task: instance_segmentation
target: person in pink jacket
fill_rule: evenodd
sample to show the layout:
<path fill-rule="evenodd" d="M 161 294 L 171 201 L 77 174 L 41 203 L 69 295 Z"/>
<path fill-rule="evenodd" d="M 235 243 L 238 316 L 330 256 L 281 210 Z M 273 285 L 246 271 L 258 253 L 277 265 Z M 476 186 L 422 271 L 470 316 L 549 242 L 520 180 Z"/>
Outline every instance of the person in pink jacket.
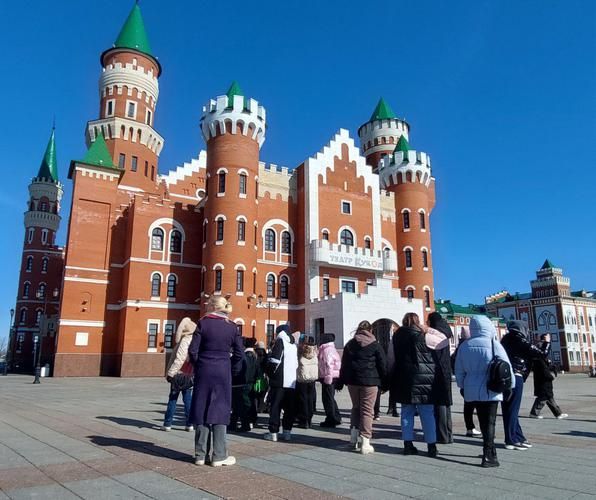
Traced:
<path fill-rule="evenodd" d="M 320 423 L 321 427 L 334 428 L 341 424 L 341 416 L 335 398 L 335 385 L 339 376 L 341 364 L 341 358 L 335 346 L 335 335 L 331 333 L 323 333 L 320 338 L 320 344 L 318 356 L 318 361 L 319 377 L 322 387 L 322 398 L 326 419 Z"/>

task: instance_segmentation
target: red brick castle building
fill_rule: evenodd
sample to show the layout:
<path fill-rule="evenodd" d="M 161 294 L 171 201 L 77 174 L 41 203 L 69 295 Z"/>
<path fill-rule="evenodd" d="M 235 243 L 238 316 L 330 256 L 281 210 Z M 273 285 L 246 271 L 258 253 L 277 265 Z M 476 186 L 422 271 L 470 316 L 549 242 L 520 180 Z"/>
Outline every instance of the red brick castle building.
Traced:
<path fill-rule="evenodd" d="M 74 187 L 65 249 L 54 246 L 62 188 L 57 175 L 54 134 L 39 173 L 30 186 L 31 202 L 25 218 L 26 234 L 19 288 L 13 350 L 19 338 L 22 356 L 31 358 L 31 342 L 41 333 L 44 340 L 43 361 L 51 364 L 55 376 L 141 376 L 162 375 L 177 324 L 186 315 L 196 318 L 202 314 L 206 295 L 229 294 L 235 320 L 244 335 L 266 340 L 277 325 L 290 321 L 293 329 L 336 332 L 338 345 L 346 342 L 360 320 L 400 319 L 407 310 L 426 315 L 434 303 L 430 216 L 436 200 L 429 156 L 409 147 L 410 125 L 397 117 L 382 98 L 368 121 L 358 129 L 360 148 L 343 128 L 317 153 L 292 170 L 261 162 L 260 149 L 266 138 L 266 110 L 262 104 L 244 94 L 237 83 L 204 106 L 199 126 L 207 149 L 173 171 L 160 176 L 157 163 L 165 141 L 155 128 L 161 66 L 149 45 L 139 7 L 135 4 L 113 46 L 101 55 L 99 118 L 88 122 L 86 136 L 88 151 L 82 159 L 71 162 L 68 176 Z M 56 319 L 55 335 L 40 326 L 40 316 Z M 57 290 L 43 315 L 43 303 L 50 290 Z M 33 295 L 45 283 L 44 297 Z"/>

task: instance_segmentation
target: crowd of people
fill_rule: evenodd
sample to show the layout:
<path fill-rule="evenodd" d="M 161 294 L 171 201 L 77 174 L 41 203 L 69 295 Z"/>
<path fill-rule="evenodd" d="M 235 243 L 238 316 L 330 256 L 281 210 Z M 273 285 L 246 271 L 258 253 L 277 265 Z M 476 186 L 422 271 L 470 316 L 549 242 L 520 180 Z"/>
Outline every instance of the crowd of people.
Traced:
<path fill-rule="evenodd" d="M 320 383 L 325 419 L 319 424 L 323 428 L 335 428 L 343 423 L 334 393 L 347 387 L 351 402 L 349 447 L 362 454 L 373 453 L 373 422 L 379 418 L 381 393 L 389 392 L 388 414 L 401 417 L 401 433 L 404 455 L 419 454 L 415 444 L 414 421 L 419 416 L 428 457 L 438 456 L 437 444 L 453 444 L 452 417 L 452 374 L 464 400 L 464 419 L 467 437 L 481 437 L 483 441 L 482 467 L 499 467 L 495 444 L 495 433 L 498 406 L 501 402 L 506 449 L 520 451 L 532 448 L 520 425 L 519 414 L 525 381 L 533 370 L 535 401 L 529 417 L 542 418 L 541 411 L 546 404 L 557 419 L 566 418 L 554 399 L 553 380 L 556 375 L 550 362 L 550 337 L 544 334 L 538 346 L 531 343 L 527 324 L 522 321 L 509 321 L 507 333 L 500 343 L 491 320 L 481 315 L 472 317 L 468 328 L 463 330 L 457 349 L 451 354 L 450 341 L 454 332 L 439 313 L 431 313 L 425 323 L 416 313 L 406 313 L 400 325 L 392 323 L 389 336 L 376 335 L 369 321 L 362 321 L 340 356 L 332 333 L 321 334 L 318 344 L 314 338 L 291 330 L 288 324 L 278 326 L 270 346 L 240 336 L 237 326 L 228 318 L 232 306 L 224 296 L 214 296 L 208 300 L 208 312 L 196 324 L 187 317 L 181 322 L 176 333 L 176 344 L 167 371 L 170 392 L 163 428 L 170 431 L 179 395 L 183 399 L 187 431 L 195 431 L 195 461 L 196 465 L 229 466 L 237 461 L 228 453 L 226 436 L 228 432 L 249 432 L 257 426 L 259 413 L 268 413 L 268 432 L 263 435 L 267 441 L 291 440 L 294 426 L 310 429 L 316 406 L 316 382 Z M 480 432 L 474 426 L 474 411 L 478 419 Z"/>

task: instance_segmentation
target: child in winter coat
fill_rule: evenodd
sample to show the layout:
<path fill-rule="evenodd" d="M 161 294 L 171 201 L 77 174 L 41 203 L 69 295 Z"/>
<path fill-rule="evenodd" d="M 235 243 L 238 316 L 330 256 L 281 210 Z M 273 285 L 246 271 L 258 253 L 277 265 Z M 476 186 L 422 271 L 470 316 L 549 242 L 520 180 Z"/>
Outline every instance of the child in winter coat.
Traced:
<path fill-rule="evenodd" d="M 318 360 L 319 378 L 321 382 L 322 390 L 322 400 L 326 416 L 325 420 L 321 423 L 321 427 L 333 428 L 341 424 L 341 416 L 335 398 L 335 387 L 340 375 L 341 359 L 339 354 L 335 346 L 335 335 L 332 333 L 325 333 L 321 335 L 318 356 Z"/>
<path fill-rule="evenodd" d="M 162 429 L 165 431 L 170 431 L 177 404 L 178 398 L 181 392 L 185 410 L 186 430 L 190 432 L 195 429 L 188 422 L 192 397 L 193 375 L 193 368 L 188 358 L 188 351 L 194 332 L 198 326 L 190 318 L 186 317 L 181 321 L 177 330 L 175 339 L 176 345 L 169 361 L 167 372 L 166 379 L 170 384 L 170 392 Z"/>
<path fill-rule="evenodd" d="M 299 356 L 296 383 L 297 409 L 297 416 L 298 426 L 304 428 L 310 428 L 311 426 L 314 409 L 315 389 L 315 383 L 318 378 L 318 366 L 317 351 L 313 338 L 309 337 L 301 347 Z"/>

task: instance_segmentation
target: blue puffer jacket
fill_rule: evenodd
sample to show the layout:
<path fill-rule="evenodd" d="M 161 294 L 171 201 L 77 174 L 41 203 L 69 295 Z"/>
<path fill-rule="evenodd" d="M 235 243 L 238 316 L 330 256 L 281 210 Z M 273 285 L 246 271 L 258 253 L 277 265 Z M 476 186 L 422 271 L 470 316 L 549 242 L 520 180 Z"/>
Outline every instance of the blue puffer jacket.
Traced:
<path fill-rule="evenodd" d="M 457 384 L 463 390 L 465 401 L 502 401 L 504 395 L 487 390 L 487 384 L 488 368 L 492 358 L 491 340 L 493 340 L 495 354 L 510 364 L 509 359 L 504 349 L 496 338 L 496 331 L 490 319 L 485 316 L 477 315 L 472 317 L 470 324 L 470 339 L 461 344 L 458 350 L 455 363 L 455 372 Z M 511 389 L 516 384 L 513 376 Z"/>

